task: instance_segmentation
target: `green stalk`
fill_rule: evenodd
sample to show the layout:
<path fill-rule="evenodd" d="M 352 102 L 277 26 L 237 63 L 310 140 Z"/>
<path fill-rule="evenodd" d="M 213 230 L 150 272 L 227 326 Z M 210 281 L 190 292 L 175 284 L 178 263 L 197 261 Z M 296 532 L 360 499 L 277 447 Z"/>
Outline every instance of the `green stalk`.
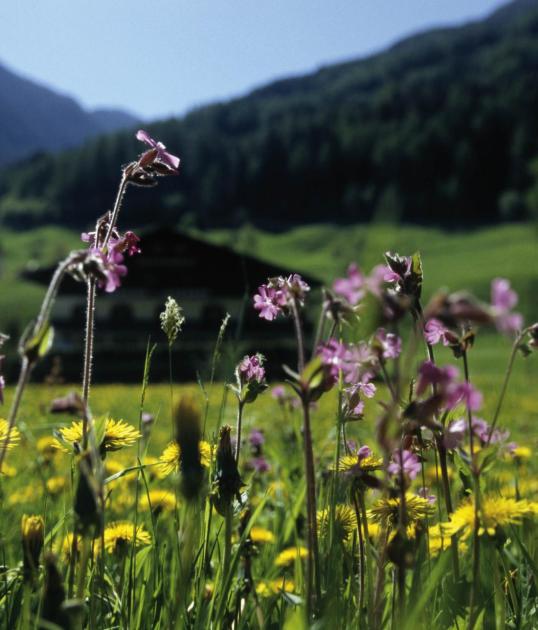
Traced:
<path fill-rule="evenodd" d="M 76 594 L 77 599 L 84 599 L 85 585 L 87 571 L 91 545 L 91 540 L 86 536 L 82 536 L 82 547 L 80 557 L 78 576 Z"/>

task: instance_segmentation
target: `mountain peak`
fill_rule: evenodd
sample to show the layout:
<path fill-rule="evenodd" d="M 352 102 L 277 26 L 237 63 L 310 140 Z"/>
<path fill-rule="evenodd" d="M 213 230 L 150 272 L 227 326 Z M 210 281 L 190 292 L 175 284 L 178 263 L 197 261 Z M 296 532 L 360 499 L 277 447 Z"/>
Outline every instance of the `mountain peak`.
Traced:
<path fill-rule="evenodd" d="M 0 63 L 0 165 L 4 165 L 30 156 L 34 153 L 41 151 L 55 152 L 64 149 L 78 146 L 91 137 L 136 125 L 139 120 L 134 116 L 120 110 L 101 109 L 94 112 L 85 111 L 76 100 L 19 75 Z"/>

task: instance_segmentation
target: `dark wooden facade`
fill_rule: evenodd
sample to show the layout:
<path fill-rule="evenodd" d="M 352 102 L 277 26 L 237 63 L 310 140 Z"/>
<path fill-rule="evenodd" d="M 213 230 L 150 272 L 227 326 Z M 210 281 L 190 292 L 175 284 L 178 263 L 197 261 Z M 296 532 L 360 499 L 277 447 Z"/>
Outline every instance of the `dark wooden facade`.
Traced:
<path fill-rule="evenodd" d="M 184 310 L 186 321 L 174 350 L 174 374 L 181 380 L 193 380 L 200 374 L 206 373 L 221 323 L 227 312 L 231 315 L 225 339 L 221 369 L 227 372 L 243 353 L 260 351 L 277 364 L 284 362 L 294 363 L 294 342 L 291 322 L 282 319 L 272 322 L 262 321 L 252 307 L 252 297 L 257 287 L 270 276 L 285 275 L 295 270 L 283 269 L 250 256 L 180 233 L 173 229 L 161 228 L 141 235 L 142 254 L 126 259 L 128 273 L 119 289 L 110 295 L 99 291 L 96 312 L 95 349 L 95 380 L 100 381 L 136 381 L 141 379 L 148 340 L 160 343 L 152 367 L 153 378 L 166 379 L 168 370 L 165 339 L 159 324 L 159 316 L 168 295 L 176 299 Z M 86 292 L 85 285 L 67 277 L 62 286 L 53 313 L 55 340 L 51 355 L 61 362 L 63 375 L 66 380 L 77 381 L 81 374 Z M 44 285 L 48 284 L 54 268 L 44 268 L 25 273 L 26 278 Z M 319 285 L 314 278 L 305 278 L 314 287 Z"/>

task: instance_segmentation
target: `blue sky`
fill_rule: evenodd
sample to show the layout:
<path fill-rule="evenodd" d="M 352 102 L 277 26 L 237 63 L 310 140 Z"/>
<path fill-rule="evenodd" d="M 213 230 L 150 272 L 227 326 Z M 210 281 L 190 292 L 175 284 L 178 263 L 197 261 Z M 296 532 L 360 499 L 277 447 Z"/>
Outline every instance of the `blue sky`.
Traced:
<path fill-rule="evenodd" d="M 273 79 L 314 70 L 321 65 L 365 55 L 382 49 L 404 36 L 435 26 L 457 24 L 484 16 L 502 4 L 500 0 L 111 0 L 5 0 L 0 3 L 0 61 L 19 73 L 74 96 L 86 107 L 119 106 L 149 119 L 182 113 L 197 105 L 238 95 Z"/>

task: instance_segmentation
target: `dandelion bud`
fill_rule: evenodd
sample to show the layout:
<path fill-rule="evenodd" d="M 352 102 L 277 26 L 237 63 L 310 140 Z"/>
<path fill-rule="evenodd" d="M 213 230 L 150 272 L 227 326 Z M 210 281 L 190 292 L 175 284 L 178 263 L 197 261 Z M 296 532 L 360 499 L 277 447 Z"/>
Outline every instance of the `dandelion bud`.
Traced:
<path fill-rule="evenodd" d="M 200 444 L 201 436 L 200 422 L 201 416 L 199 408 L 191 397 L 183 396 L 176 408 L 174 414 L 175 438 L 181 453 L 180 467 L 182 474 L 181 489 L 184 496 L 187 500 L 195 499 L 201 491 L 204 475 L 204 469 L 201 462 Z"/>
<path fill-rule="evenodd" d="M 174 342 L 175 342 L 185 320 L 182 309 L 173 298 L 169 296 L 165 304 L 165 310 L 160 315 L 161 328 L 167 337 L 169 346 L 172 346 Z"/>
<path fill-rule="evenodd" d="M 44 560 L 45 568 L 45 577 L 41 615 L 42 620 L 64 629 L 70 628 L 69 618 L 63 607 L 65 596 L 62 577 L 56 565 L 56 559 L 53 553 L 47 553 Z"/>
<path fill-rule="evenodd" d="M 44 542 L 44 520 L 42 516 L 34 515 L 23 515 L 21 523 L 21 533 L 23 553 L 23 568 L 24 580 L 29 581 L 36 574 L 39 566 L 39 558 Z"/>
<path fill-rule="evenodd" d="M 237 468 L 237 463 L 233 453 L 231 441 L 231 427 L 226 425 L 221 428 L 219 436 L 219 442 L 216 454 L 216 471 L 214 481 L 214 489 L 212 497 L 215 508 L 222 516 L 226 515 L 227 510 L 235 497 L 239 497 L 239 491 L 243 484 Z"/>

